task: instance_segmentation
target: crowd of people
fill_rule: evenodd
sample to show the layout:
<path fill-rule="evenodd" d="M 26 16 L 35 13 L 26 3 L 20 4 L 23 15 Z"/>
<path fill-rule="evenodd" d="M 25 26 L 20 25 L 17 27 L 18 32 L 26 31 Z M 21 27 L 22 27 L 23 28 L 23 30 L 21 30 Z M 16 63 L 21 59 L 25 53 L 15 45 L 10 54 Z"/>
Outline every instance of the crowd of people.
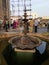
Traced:
<path fill-rule="evenodd" d="M 6 32 L 8 32 L 8 29 L 12 28 L 13 29 L 19 28 L 19 30 L 21 30 L 22 31 L 24 29 L 24 22 L 23 21 L 20 22 L 20 20 L 17 19 L 17 20 L 13 20 L 11 19 L 11 20 L 6 19 L 6 20 L 4 19 L 4 20 L 2 20 L 0 19 L 0 30 L 2 30 L 2 29 L 5 30 Z M 28 32 L 32 30 L 33 33 L 33 28 L 35 33 L 37 32 L 38 26 L 40 22 L 37 18 L 36 19 L 34 19 L 34 23 L 32 24 L 32 23 L 30 23 L 31 21 L 27 21 L 27 24 L 26 25 L 27 25 L 27 30 Z M 49 20 L 47 24 L 47 31 L 49 32 Z M 32 20 L 33 21 L 33 20 Z"/>
<path fill-rule="evenodd" d="M 10 30 L 11 26 L 13 29 L 17 28 L 19 24 L 18 20 L 13 20 L 13 23 L 11 18 L 11 20 L 6 19 L 5 21 L 5 19 L 3 20 L 0 19 L 0 30 L 4 29 L 7 33 L 9 28 Z"/>

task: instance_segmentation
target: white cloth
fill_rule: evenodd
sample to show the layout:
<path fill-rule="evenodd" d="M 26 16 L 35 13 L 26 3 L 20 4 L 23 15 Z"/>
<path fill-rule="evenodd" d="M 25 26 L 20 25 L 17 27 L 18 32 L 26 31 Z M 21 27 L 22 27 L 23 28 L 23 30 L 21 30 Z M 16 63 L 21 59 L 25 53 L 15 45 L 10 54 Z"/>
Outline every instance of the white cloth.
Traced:
<path fill-rule="evenodd" d="M 43 54 L 46 48 L 46 42 L 42 41 L 41 45 L 35 48 L 41 53 L 39 54 Z"/>
<path fill-rule="evenodd" d="M 39 24 L 38 20 L 35 20 L 34 25 L 37 26 L 38 26 L 38 22 Z"/>

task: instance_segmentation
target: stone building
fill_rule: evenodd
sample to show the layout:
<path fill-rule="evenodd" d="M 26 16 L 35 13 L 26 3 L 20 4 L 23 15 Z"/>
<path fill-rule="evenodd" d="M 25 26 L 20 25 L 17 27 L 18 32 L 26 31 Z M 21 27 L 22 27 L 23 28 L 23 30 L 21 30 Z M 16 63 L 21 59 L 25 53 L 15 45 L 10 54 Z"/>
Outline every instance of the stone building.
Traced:
<path fill-rule="evenodd" d="M 3 19 L 5 17 L 9 18 L 10 16 L 10 11 L 9 13 L 10 9 L 9 11 L 10 5 L 10 0 L 0 0 L 0 18 Z"/>

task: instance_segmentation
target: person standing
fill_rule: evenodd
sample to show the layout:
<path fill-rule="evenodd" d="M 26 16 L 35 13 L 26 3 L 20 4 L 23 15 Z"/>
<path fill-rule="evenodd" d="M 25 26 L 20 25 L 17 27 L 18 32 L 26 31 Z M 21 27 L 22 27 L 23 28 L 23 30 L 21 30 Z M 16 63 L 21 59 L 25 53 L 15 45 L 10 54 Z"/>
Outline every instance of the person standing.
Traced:
<path fill-rule="evenodd" d="M 35 19 L 34 23 L 34 27 L 36 33 L 37 31 L 38 23 L 38 19 Z"/>
<path fill-rule="evenodd" d="M 18 27 L 19 23 L 18 21 L 14 20 L 13 25 L 13 29 L 16 29 Z"/>
<path fill-rule="evenodd" d="M 1 31 L 2 24 L 2 20 L 0 18 L 0 29 Z"/>
<path fill-rule="evenodd" d="M 5 31 L 8 32 L 8 20 L 6 19 L 5 18 L 3 22 Z"/>
<path fill-rule="evenodd" d="M 48 20 L 47 27 L 47 32 L 49 32 L 49 22 Z"/>

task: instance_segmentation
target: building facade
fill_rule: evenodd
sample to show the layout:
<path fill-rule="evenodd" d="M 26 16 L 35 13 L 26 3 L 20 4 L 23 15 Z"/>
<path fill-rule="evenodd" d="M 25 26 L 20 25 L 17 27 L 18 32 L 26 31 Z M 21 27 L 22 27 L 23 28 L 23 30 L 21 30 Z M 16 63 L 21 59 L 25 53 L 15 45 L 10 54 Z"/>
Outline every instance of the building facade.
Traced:
<path fill-rule="evenodd" d="M 10 0 L 0 0 L 0 19 L 3 19 L 5 17 L 9 18 L 10 16 Z"/>

